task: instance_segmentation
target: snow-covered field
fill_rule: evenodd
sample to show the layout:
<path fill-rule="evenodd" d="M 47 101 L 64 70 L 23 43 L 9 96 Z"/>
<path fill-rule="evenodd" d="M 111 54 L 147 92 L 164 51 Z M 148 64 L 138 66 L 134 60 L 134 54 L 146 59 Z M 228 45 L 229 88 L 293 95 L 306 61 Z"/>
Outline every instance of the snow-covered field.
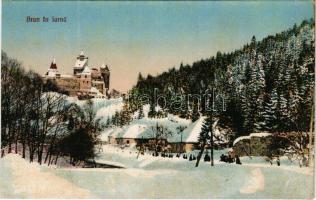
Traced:
<path fill-rule="evenodd" d="M 297 163 L 292 163 L 285 158 L 281 158 L 281 166 L 272 165 L 260 157 L 249 158 L 245 157 L 241 158 L 242 165 L 230 164 L 219 162 L 220 154 L 226 154 L 228 150 L 215 151 L 215 163 L 214 167 L 202 160 L 199 167 L 195 168 L 195 161 L 175 157 L 171 158 L 155 157 L 149 154 L 139 155 L 134 147 L 122 149 L 109 145 L 104 145 L 96 161 L 102 163 L 125 167 L 121 169 L 72 168 L 40 165 L 36 163 L 31 163 L 14 154 L 10 154 L 0 159 L 0 198 L 132 198 L 300 198 L 309 199 L 313 197 L 313 170 L 309 168 L 300 168 Z M 190 130 L 194 130 L 199 121 L 193 123 L 189 120 L 181 119 L 170 114 L 167 118 L 151 119 L 146 116 L 149 109 L 148 105 L 144 107 L 145 118 L 138 120 L 136 112 L 132 123 L 125 127 L 105 130 L 101 136 L 106 141 L 109 134 L 128 134 L 133 136 L 140 131 L 139 127 L 152 126 L 157 123 L 162 124 L 175 132 L 178 126 L 186 126 Z M 110 116 L 114 115 L 115 111 L 120 111 L 123 106 L 122 99 L 94 99 L 95 109 L 98 117 L 104 117 L 104 121 Z M 67 100 L 83 105 L 84 101 L 73 99 Z M 184 133 L 184 139 L 188 137 Z M 199 131 L 188 131 L 195 133 Z"/>
<path fill-rule="evenodd" d="M 201 162 L 199 167 L 195 168 L 195 162 L 180 158 L 171 158 L 153 157 L 149 154 L 141 155 L 137 158 L 137 152 L 132 149 L 121 149 L 106 145 L 96 161 L 126 167 L 122 169 L 91 169 L 69 168 L 58 168 L 51 166 L 40 166 L 36 164 L 31 164 L 14 154 L 10 154 L 0 160 L 1 173 L 0 178 L 0 197 L 5 198 L 15 197 L 41 198 L 49 197 L 53 198 L 67 198 L 71 197 L 78 198 L 305 198 L 313 198 L 313 171 L 309 168 L 301 168 L 291 165 L 281 158 L 281 166 L 271 165 L 260 158 L 241 158 L 242 165 L 220 163 L 218 157 L 223 151 L 215 151 L 215 166 L 211 167 L 210 163 Z"/>

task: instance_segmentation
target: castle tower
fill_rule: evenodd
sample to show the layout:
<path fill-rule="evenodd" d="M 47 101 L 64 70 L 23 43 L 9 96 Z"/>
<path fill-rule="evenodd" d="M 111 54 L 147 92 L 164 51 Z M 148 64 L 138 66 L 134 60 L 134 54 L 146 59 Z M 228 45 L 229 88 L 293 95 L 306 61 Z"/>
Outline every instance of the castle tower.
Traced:
<path fill-rule="evenodd" d="M 105 85 L 106 91 L 106 93 L 108 93 L 110 81 L 110 71 L 108 67 L 108 66 L 103 64 L 100 68 L 101 74 L 102 77 Z"/>
<path fill-rule="evenodd" d="M 54 58 L 52 62 L 51 63 L 50 67 L 45 75 L 49 77 L 55 77 L 59 75 L 60 75 L 57 69 L 57 66 L 55 58 Z"/>
<path fill-rule="evenodd" d="M 87 66 L 85 66 L 83 71 L 79 74 L 79 86 L 81 91 L 85 91 L 86 92 L 90 90 L 92 85 L 91 75 L 91 71 L 89 67 Z"/>
<path fill-rule="evenodd" d="M 88 57 L 85 56 L 82 50 L 79 56 L 77 56 L 77 57 L 74 68 L 74 75 L 78 74 L 76 73 L 81 73 L 84 69 L 87 65 L 88 67 Z"/>

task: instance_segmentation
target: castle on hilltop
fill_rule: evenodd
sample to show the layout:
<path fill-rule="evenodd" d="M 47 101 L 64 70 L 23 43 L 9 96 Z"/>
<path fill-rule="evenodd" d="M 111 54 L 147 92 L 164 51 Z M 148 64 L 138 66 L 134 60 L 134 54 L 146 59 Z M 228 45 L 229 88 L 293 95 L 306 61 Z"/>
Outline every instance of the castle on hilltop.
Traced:
<path fill-rule="evenodd" d="M 69 96 L 77 96 L 81 98 L 89 98 L 93 97 L 98 98 L 104 98 L 108 95 L 110 75 L 110 71 L 107 65 L 103 65 L 98 68 L 96 67 L 90 68 L 88 65 L 88 57 L 86 57 L 82 51 L 79 56 L 77 56 L 75 64 L 73 68 L 73 75 L 61 74 L 59 73 L 55 59 L 52 62 L 47 72 L 43 77 L 45 82 L 50 81 L 56 84 L 59 89 L 69 94 Z"/>

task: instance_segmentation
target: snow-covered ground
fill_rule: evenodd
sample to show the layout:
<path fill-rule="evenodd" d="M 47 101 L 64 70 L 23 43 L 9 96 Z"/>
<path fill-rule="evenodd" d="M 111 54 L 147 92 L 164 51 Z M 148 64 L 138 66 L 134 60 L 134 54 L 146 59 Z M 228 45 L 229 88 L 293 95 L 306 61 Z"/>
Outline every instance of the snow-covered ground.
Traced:
<path fill-rule="evenodd" d="M 101 118 L 104 123 L 106 123 L 106 121 L 110 116 L 110 118 L 115 115 L 115 112 L 118 111 L 118 112 L 122 110 L 124 104 L 122 98 L 102 99 L 97 98 L 93 98 L 92 100 L 93 102 L 94 110 L 96 113 L 96 117 Z M 75 103 L 79 105 L 79 106 L 83 106 L 86 102 L 86 100 L 78 100 L 78 98 L 74 97 L 68 97 L 67 100 L 70 103 Z"/>
<path fill-rule="evenodd" d="M 271 165 L 261 157 L 241 157 L 242 165 L 230 164 L 219 162 L 220 154 L 226 154 L 228 150 L 214 151 L 215 167 L 201 160 L 200 167 L 195 168 L 195 161 L 176 157 L 170 158 L 154 157 L 150 154 L 139 155 L 135 147 L 122 149 L 109 145 L 104 145 L 96 160 L 96 162 L 125 167 L 121 169 L 109 168 L 105 169 L 85 168 L 75 168 L 40 165 L 29 162 L 14 154 L 10 154 L 0 159 L 0 198 L 123 198 L 300 198 L 309 199 L 313 197 L 313 170 L 309 168 L 300 168 L 297 163 L 292 163 L 285 158 L 281 158 L 281 166 Z M 196 127 L 201 125 L 201 120 L 193 123 L 189 120 L 179 118 L 173 115 L 169 115 L 165 118 L 151 119 L 146 116 L 149 108 L 146 104 L 144 110 L 145 118 L 138 120 L 136 112 L 131 124 L 121 128 L 113 127 L 104 131 L 101 138 L 106 141 L 110 134 L 116 135 L 127 134 L 131 137 L 140 132 L 140 128 L 153 126 L 157 124 L 163 125 L 172 131 L 177 133 L 177 127 L 182 126 L 188 128 L 188 134 L 183 134 L 185 140 L 192 133 L 197 133 Z M 120 99 L 93 99 L 97 117 L 104 117 L 104 121 L 110 116 L 121 110 L 124 102 Z M 76 99 L 68 99 L 69 102 L 75 102 L 82 106 L 84 102 Z"/>
<path fill-rule="evenodd" d="M 313 171 L 309 168 L 300 168 L 281 159 L 281 166 L 271 165 L 261 158 L 241 158 L 242 165 L 230 164 L 223 163 L 218 161 L 219 156 L 226 151 L 215 151 L 215 166 L 213 167 L 208 163 L 201 161 L 199 168 L 195 168 L 195 161 L 191 161 L 181 158 L 170 158 L 154 157 L 148 154 L 138 156 L 137 152 L 133 149 L 120 149 L 106 144 L 96 160 L 99 162 L 108 163 L 125 167 L 124 169 L 92 169 L 70 168 L 60 168 L 44 166 L 29 163 L 18 156 L 10 154 L 0 160 L 1 173 L 0 178 L 0 197 L 30 197 L 80 198 L 198 198 L 312 198 L 313 190 Z"/>
<path fill-rule="evenodd" d="M 4 158 L 0 159 L 0 166 L 1 170 L 0 179 L 0 198 L 49 198 L 47 197 L 56 198 L 87 198 L 91 196 L 89 190 L 81 188 L 75 185 L 70 181 L 67 180 L 52 173 L 55 169 L 54 167 L 41 166 L 36 163 L 30 163 L 22 158 L 16 154 L 7 154 Z M 50 171 L 45 172 L 45 169 L 49 169 Z"/>

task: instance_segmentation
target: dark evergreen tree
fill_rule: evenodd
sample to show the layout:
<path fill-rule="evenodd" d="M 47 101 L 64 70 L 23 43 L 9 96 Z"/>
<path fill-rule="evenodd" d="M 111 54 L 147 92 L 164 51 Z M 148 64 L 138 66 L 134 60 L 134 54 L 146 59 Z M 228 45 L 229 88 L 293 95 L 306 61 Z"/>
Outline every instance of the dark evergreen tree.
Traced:
<path fill-rule="evenodd" d="M 150 106 L 148 114 L 148 117 L 153 118 L 155 117 L 157 113 L 155 108 L 155 104 L 152 102 L 151 101 Z"/>
<path fill-rule="evenodd" d="M 198 109 L 199 109 L 197 104 L 193 104 L 192 117 L 191 115 L 192 122 L 194 122 L 200 118 L 200 114 Z"/>
<path fill-rule="evenodd" d="M 138 119 L 140 119 L 144 118 L 144 116 L 143 105 L 140 105 L 138 112 Z"/>
<path fill-rule="evenodd" d="M 120 119 L 118 123 L 121 126 L 128 124 L 129 124 L 132 119 L 131 113 L 132 115 L 130 108 L 129 110 L 129 105 L 125 102 L 122 110 L 119 115 L 119 119 Z"/>

